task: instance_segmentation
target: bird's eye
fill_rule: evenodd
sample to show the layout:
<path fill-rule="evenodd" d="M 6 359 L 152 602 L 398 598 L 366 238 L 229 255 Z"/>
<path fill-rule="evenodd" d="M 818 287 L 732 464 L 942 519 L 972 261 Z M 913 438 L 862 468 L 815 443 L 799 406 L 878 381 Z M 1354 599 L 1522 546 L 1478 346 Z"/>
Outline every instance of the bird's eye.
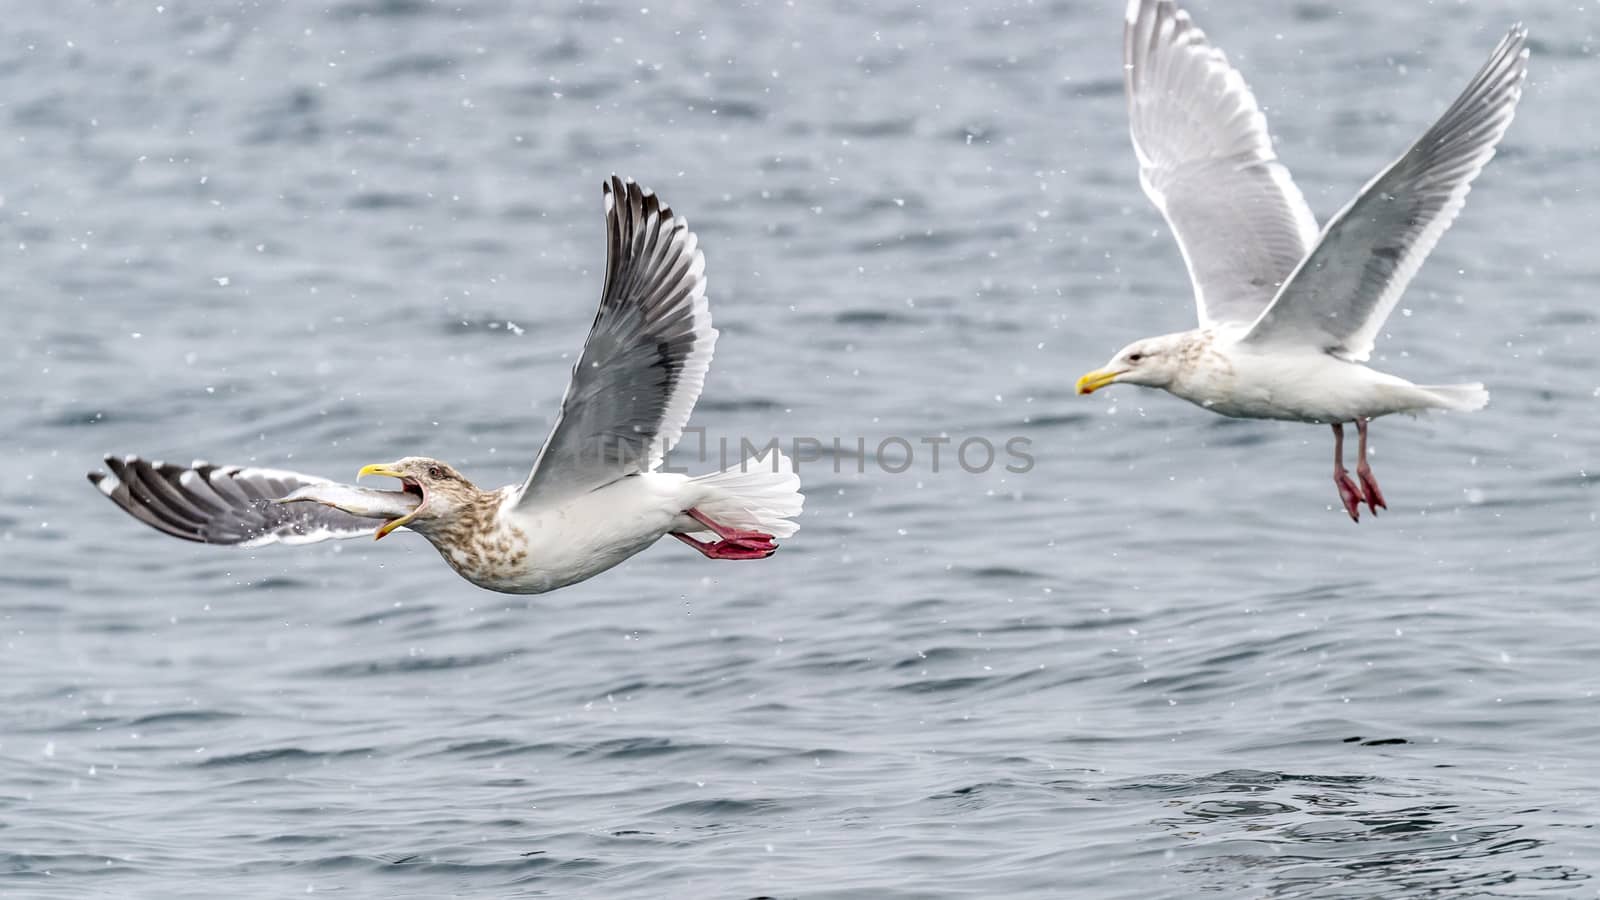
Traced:
<path fill-rule="evenodd" d="M 1136 363 L 1140 361 L 1145 355 L 1141 353 L 1133 353 L 1128 356 L 1128 361 Z"/>
<path fill-rule="evenodd" d="M 428 470 L 428 474 L 431 478 L 438 479 L 443 477 L 443 473 L 440 467 L 436 466 L 430 466 Z"/>

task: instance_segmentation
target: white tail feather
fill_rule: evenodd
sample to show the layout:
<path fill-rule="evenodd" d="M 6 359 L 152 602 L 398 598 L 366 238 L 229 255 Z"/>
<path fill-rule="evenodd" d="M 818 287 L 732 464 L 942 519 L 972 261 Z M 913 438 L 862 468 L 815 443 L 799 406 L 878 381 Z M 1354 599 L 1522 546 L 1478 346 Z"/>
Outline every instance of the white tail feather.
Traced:
<path fill-rule="evenodd" d="M 1440 407 L 1446 409 L 1465 412 L 1478 410 L 1487 405 L 1490 395 L 1481 383 L 1448 385 L 1424 385 L 1419 387 L 1438 398 Z"/>
<path fill-rule="evenodd" d="M 804 498 L 800 491 L 800 480 L 791 463 L 778 449 L 774 448 L 764 456 L 747 459 L 721 471 L 697 477 L 691 480 L 706 488 L 706 497 L 696 507 L 712 520 L 730 527 L 764 532 L 776 538 L 787 538 L 800 528 L 792 519 L 801 514 Z"/>

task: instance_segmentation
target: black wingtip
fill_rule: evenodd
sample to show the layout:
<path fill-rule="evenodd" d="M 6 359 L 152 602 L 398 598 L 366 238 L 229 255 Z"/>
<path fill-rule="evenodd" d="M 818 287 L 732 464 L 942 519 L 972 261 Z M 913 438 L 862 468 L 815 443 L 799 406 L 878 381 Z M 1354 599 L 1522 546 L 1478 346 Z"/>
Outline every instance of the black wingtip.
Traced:
<path fill-rule="evenodd" d="M 107 455 L 104 461 L 112 476 L 117 478 L 121 481 L 127 481 L 126 473 L 128 462 L 137 460 L 136 456 L 126 460 L 122 457 L 111 455 Z"/>
<path fill-rule="evenodd" d="M 637 185 L 631 177 L 624 177 L 613 173 L 607 181 L 603 182 L 602 188 L 604 193 L 626 196 L 630 193 L 630 189 L 637 189 Z"/>
<path fill-rule="evenodd" d="M 637 210 L 646 217 L 653 213 L 663 220 L 670 220 L 674 218 L 674 214 L 670 206 L 660 199 L 654 191 L 637 183 L 630 177 L 623 177 L 613 174 L 603 185 L 603 194 L 614 206 L 624 198 L 628 200 L 626 208 L 630 210 Z"/>

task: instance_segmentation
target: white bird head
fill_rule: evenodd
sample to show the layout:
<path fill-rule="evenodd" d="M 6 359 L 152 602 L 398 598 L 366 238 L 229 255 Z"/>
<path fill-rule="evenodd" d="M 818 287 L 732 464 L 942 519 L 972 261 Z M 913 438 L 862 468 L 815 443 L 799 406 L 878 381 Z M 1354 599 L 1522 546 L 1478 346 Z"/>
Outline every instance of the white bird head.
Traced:
<path fill-rule="evenodd" d="M 1076 393 L 1088 394 L 1114 383 L 1126 383 L 1158 388 L 1168 388 L 1179 375 L 1195 344 L 1195 332 L 1182 332 L 1137 340 L 1121 349 L 1101 368 L 1083 375 L 1076 383 Z"/>

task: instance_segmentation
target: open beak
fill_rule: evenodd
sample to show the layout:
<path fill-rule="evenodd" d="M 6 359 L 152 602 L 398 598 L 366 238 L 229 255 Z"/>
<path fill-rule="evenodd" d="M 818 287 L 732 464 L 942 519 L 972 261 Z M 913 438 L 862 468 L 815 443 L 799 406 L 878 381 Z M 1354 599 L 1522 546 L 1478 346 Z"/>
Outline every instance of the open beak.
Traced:
<path fill-rule="evenodd" d="M 1081 377 L 1076 384 L 1076 393 L 1080 395 L 1090 394 L 1099 389 L 1107 386 L 1114 382 L 1124 372 L 1102 369 L 1089 372 Z"/>
<path fill-rule="evenodd" d="M 370 475 L 389 477 L 401 480 L 404 490 L 420 494 L 423 502 L 405 516 L 387 521 L 375 532 L 375 540 L 380 540 L 394 530 L 403 526 L 415 518 L 427 503 L 427 494 L 419 483 L 387 465 L 375 464 L 365 466 L 358 471 L 357 479 Z"/>

